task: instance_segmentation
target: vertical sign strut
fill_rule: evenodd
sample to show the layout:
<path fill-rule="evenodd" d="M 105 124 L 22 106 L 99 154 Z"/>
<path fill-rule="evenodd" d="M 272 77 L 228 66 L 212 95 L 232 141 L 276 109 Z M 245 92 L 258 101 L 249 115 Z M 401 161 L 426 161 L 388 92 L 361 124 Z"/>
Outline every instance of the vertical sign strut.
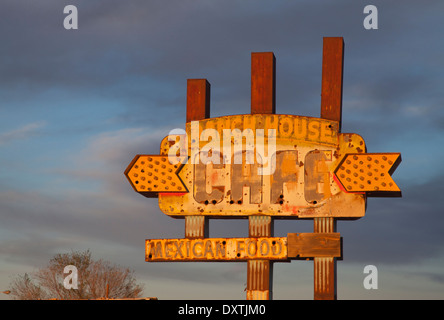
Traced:
<path fill-rule="evenodd" d="M 275 57 L 273 52 L 253 52 L 251 55 L 251 114 L 275 114 L 276 109 L 275 106 L 276 95 L 275 84 L 276 77 L 275 76 Z"/>
<path fill-rule="evenodd" d="M 187 122 L 203 120 L 210 117 L 210 83 L 205 79 L 187 79 L 187 105 L 186 120 Z M 205 238 L 209 236 L 209 221 L 207 217 L 203 216 L 185 216 L 185 237 L 190 239 L 197 238 Z"/>
<path fill-rule="evenodd" d="M 252 53 L 251 58 L 251 114 L 275 114 L 275 55 L 271 52 L 265 52 L 263 53 Z M 247 262 L 247 300 L 272 300 L 272 288 L 273 262 L 269 260 L 251 260 Z M 249 216 L 249 237 L 273 237 L 273 219 L 269 216 Z"/>
<path fill-rule="evenodd" d="M 337 287 L 336 282 L 336 258 L 332 257 L 314 257 L 314 300 L 336 300 L 337 296 L 336 291 Z M 314 218 L 314 233 L 332 233 L 336 232 L 336 222 L 334 218 L 328 217 L 323 218 Z"/>
<path fill-rule="evenodd" d="M 267 260 L 249 260 L 247 263 L 247 300 L 272 300 L 273 265 L 273 261 Z M 249 238 L 269 237 L 273 237 L 273 219 L 269 216 L 249 216 Z"/>
<path fill-rule="evenodd" d="M 339 133 L 341 128 L 342 112 L 343 62 L 344 41 L 342 37 L 324 37 L 323 42 L 322 84 L 321 103 L 321 118 L 337 121 L 339 122 Z M 314 300 L 337 300 L 337 294 L 336 259 L 332 257 L 314 258 Z M 314 233 L 323 233 L 336 232 L 336 220 L 332 217 L 327 217 L 323 218 L 314 218 Z"/>
<path fill-rule="evenodd" d="M 187 79 L 187 103 L 186 122 L 197 121 L 205 119 L 210 118 L 210 83 L 205 79 Z"/>
<path fill-rule="evenodd" d="M 321 118 L 330 120 L 339 121 L 339 132 L 341 131 L 342 115 L 342 98 L 343 76 L 344 41 L 342 37 L 324 37 L 323 42 L 322 80 L 321 105 Z"/>

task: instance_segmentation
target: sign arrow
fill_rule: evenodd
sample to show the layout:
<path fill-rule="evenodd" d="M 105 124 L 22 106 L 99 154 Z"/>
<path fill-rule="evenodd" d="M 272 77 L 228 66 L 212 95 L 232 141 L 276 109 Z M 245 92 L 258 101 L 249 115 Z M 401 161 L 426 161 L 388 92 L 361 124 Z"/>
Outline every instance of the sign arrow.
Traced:
<path fill-rule="evenodd" d="M 183 166 L 181 163 L 171 164 L 167 155 L 136 155 L 125 171 L 125 174 L 135 191 L 147 197 L 157 197 L 158 193 L 188 193 L 187 189 L 178 175 Z"/>
<path fill-rule="evenodd" d="M 401 157 L 400 153 L 357 153 L 355 154 L 346 154 L 335 170 L 334 174 L 347 192 L 365 192 L 369 195 L 400 195 L 401 191 L 390 175 L 394 172 L 401 161 Z"/>

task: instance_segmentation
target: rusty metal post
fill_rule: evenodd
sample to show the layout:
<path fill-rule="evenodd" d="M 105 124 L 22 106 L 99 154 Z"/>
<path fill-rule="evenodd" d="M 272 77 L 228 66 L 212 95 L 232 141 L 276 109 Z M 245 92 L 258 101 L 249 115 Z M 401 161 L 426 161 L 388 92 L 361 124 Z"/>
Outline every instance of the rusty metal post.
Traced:
<path fill-rule="evenodd" d="M 189 239 L 202 238 L 208 238 L 209 236 L 209 227 L 208 218 L 204 216 L 186 216 L 185 219 L 185 237 Z"/>
<path fill-rule="evenodd" d="M 247 263 L 247 300 L 272 300 L 273 266 L 273 261 L 267 260 L 249 260 Z M 266 237 L 273 237 L 273 219 L 269 216 L 249 216 L 249 238 Z"/>
<path fill-rule="evenodd" d="M 186 122 L 197 121 L 209 118 L 210 116 L 210 83 L 205 79 L 187 79 L 187 103 Z M 209 236 L 209 219 L 205 216 L 185 216 L 185 238 L 205 238 Z"/>
<path fill-rule="evenodd" d="M 251 58 L 251 114 L 275 114 L 275 55 L 271 52 L 263 53 L 252 53 Z M 251 260 L 247 262 L 247 300 L 272 300 L 273 262 L 269 260 Z M 273 218 L 269 216 L 249 216 L 249 237 L 269 237 L 273 236 Z"/>
<path fill-rule="evenodd" d="M 337 296 L 337 287 L 336 264 L 336 258 L 332 257 L 314 257 L 314 300 L 336 300 Z M 331 233 L 336 232 L 336 222 L 334 218 L 327 217 L 325 218 L 314 218 L 314 233 Z"/>
<path fill-rule="evenodd" d="M 211 86 L 209 82 L 205 79 L 187 79 L 187 103 L 186 122 L 197 121 L 205 119 L 210 118 L 210 90 Z"/>
<path fill-rule="evenodd" d="M 275 83 L 276 79 L 275 74 L 275 55 L 271 52 L 251 53 L 251 114 L 275 114 Z"/>
<path fill-rule="evenodd" d="M 344 42 L 342 37 L 324 37 L 323 42 L 322 84 L 321 103 L 321 118 L 337 121 L 339 122 L 339 133 L 341 128 L 342 112 L 343 63 L 344 51 Z M 336 258 L 330 257 L 314 258 L 314 300 L 337 300 L 337 294 Z M 336 232 L 336 222 L 334 218 L 329 217 L 323 218 L 314 218 L 314 232 L 323 233 Z"/>
<path fill-rule="evenodd" d="M 321 107 L 321 118 L 330 120 L 339 121 L 339 132 L 341 131 L 342 113 L 343 70 L 344 48 L 344 42 L 342 37 L 324 37 L 323 42 L 322 80 Z"/>

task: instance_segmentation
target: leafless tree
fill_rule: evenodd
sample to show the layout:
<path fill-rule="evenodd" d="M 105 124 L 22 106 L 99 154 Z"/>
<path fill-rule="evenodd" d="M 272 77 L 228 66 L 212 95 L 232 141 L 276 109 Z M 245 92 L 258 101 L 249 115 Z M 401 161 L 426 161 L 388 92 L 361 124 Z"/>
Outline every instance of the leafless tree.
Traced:
<path fill-rule="evenodd" d="M 49 262 L 47 266 L 38 270 L 30 275 L 26 274 L 17 276 L 10 285 L 10 293 L 13 298 L 19 300 L 57 299 L 64 300 L 111 298 L 109 299 L 136 298 L 141 296 L 143 289 L 143 285 L 137 284 L 134 274 L 132 270 L 114 265 L 107 261 L 101 260 L 93 260 L 91 257 L 91 252 L 88 250 L 84 252 L 74 252 L 55 255 Z M 65 266 L 75 266 L 77 270 L 77 288 L 66 288 L 65 280 L 71 273 L 64 273 Z"/>

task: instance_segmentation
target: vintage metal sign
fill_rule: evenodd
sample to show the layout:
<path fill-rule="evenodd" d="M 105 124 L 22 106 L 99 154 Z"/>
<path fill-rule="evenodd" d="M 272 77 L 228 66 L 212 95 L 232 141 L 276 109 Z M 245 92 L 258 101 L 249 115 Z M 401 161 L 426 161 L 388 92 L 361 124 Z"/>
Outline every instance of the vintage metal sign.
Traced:
<path fill-rule="evenodd" d="M 338 133 L 338 122 L 324 119 L 289 115 L 268 115 L 258 114 L 227 116 L 186 123 L 186 130 L 183 135 L 171 134 L 162 141 L 159 155 L 137 155 L 125 172 L 131 184 L 136 191 L 148 197 L 159 196 L 159 208 L 166 214 L 176 218 L 186 215 L 202 215 L 216 217 L 244 217 L 258 214 L 290 218 L 312 218 L 317 217 L 358 218 L 364 216 L 366 197 L 376 193 L 395 193 L 400 191 L 390 176 L 400 161 L 400 154 L 367 154 L 364 141 L 358 134 Z"/>
<path fill-rule="evenodd" d="M 175 129 L 161 141 L 159 155 L 136 155 L 124 173 L 135 191 L 147 197 L 158 197 L 160 210 L 169 216 L 185 219 L 185 239 L 148 239 L 145 243 L 145 257 L 147 262 L 223 261 L 247 261 L 246 299 L 272 299 L 272 263 L 297 259 L 313 259 L 314 271 L 314 299 L 336 299 L 336 259 L 342 257 L 341 236 L 336 231 L 336 219 L 359 219 L 365 215 L 367 197 L 374 196 L 400 196 L 401 192 L 391 176 L 401 161 L 400 153 L 367 153 L 365 142 L 358 134 L 341 132 L 342 110 L 343 38 L 324 38 L 320 118 L 275 114 L 275 58 L 272 52 L 252 53 L 251 86 L 251 114 L 226 116 L 210 118 L 210 83 L 205 79 L 187 79 L 187 104 L 185 129 Z M 248 218 L 249 238 L 209 238 L 208 218 Z M 284 219 L 299 218 L 313 219 L 314 233 L 291 233 L 284 237 L 273 237 L 274 218 Z"/>
<path fill-rule="evenodd" d="M 340 233 L 326 233 L 322 234 L 308 233 L 292 233 L 285 237 L 231 238 L 209 238 L 187 239 L 152 239 L 146 240 L 146 262 L 159 262 L 212 261 L 216 262 L 227 261 L 268 260 L 281 261 L 300 258 L 324 257 L 341 257 Z"/>

